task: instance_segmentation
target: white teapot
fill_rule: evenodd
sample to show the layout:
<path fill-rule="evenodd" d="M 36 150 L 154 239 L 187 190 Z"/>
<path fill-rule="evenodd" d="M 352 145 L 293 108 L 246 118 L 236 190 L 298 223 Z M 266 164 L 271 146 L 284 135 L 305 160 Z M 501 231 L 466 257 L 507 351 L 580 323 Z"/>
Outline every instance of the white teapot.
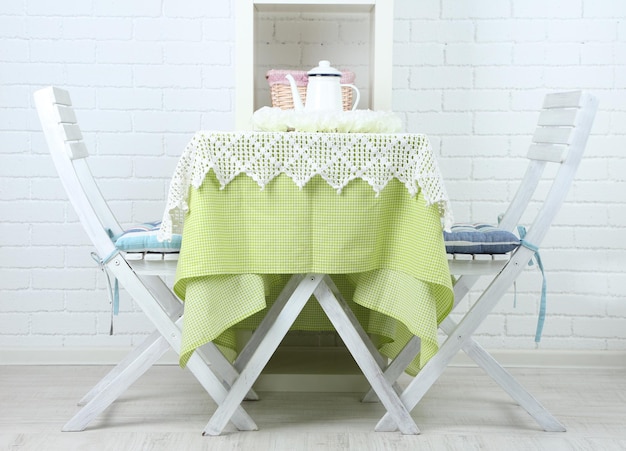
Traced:
<path fill-rule="evenodd" d="M 342 75 L 340 71 L 330 66 L 330 62 L 326 60 L 319 61 L 319 66 L 308 71 L 308 83 L 306 93 L 306 101 L 303 107 L 294 77 L 290 74 L 285 75 L 289 82 L 292 92 L 294 107 L 296 111 L 319 112 L 339 112 L 343 111 L 343 107 L 341 87 L 348 86 L 356 92 L 356 99 L 351 110 L 355 110 L 360 100 L 360 93 L 357 87 L 352 84 L 341 84 L 340 79 Z"/>

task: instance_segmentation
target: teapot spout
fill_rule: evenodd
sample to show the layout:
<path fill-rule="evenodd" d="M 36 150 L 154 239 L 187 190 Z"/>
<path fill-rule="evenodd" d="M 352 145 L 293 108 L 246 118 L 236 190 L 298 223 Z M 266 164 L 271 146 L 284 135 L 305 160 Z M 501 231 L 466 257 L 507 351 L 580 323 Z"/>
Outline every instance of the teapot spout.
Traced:
<path fill-rule="evenodd" d="M 287 74 L 285 77 L 289 82 L 291 88 L 293 100 L 294 108 L 296 111 L 300 111 L 304 109 L 298 90 L 295 80 L 291 74 Z"/>

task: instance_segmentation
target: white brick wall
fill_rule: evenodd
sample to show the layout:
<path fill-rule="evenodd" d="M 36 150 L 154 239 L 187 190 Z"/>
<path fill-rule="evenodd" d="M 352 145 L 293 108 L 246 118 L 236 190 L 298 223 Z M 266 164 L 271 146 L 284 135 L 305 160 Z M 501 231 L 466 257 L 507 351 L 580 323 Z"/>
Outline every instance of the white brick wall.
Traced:
<path fill-rule="evenodd" d="M 122 347 L 136 344 L 151 327 L 123 292 L 116 336 L 108 337 L 109 317 L 104 278 L 89 258 L 90 247 L 65 196 L 50 160 L 31 97 L 34 90 L 52 84 L 70 89 L 93 158 L 95 174 L 116 213 L 125 224 L 149 217 L 160 217 L 170 175 L 186 142 L 198 128 L 233 129 L 234 43 L 234 2 L 151 0 L 136 3 L 118 0 L 15 0 L 0 2 L 0 277 L 0 347 Z M 547 91 L 584 88 L 600 97 L 600 108 L 581 170 L 566 203 L 546 241 L 543 256 L 548 276 L 548 313 L 541 349 L 626 350 L 626 277 L 624 269 L 626 201 L 626 2 L 615 0 L 423 0 L 396 0 L 394 67 L 394 109 L 403 117 L 407 131 L 430 134 L 459 220 L 492 221 L 510 197 L 523 170 L 522 160 L 542 97 Z M 531 269 L 517 284 L 517 307 L 513 308 L 513 293 L 508 293 L 480 330 L 481 340 L 489 348 L 533 349 L 540 276 Z M 323 32 L 334 62 L 357 70 L 357 85 L 368 67 L 361 60 L 367 47 L 341 57 L 363 25 L 361 17 L 321 23 L 312 14 L 298 39 L 309 42 L 307 34 Z M 290 22 L 266 20 L 262 33 L 285 42 L 284 51 L 295 56 L 294 67 L 318 58 L 319 48 L 310 44 L 300 47 L 291 36 Z"/>

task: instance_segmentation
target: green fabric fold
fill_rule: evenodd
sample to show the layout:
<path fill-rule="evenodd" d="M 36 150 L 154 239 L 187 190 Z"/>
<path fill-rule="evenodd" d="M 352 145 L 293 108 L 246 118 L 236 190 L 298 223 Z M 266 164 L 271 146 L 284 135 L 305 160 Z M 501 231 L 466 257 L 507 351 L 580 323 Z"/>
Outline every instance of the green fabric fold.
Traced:
<path fill-rule="evenodd" d="M 377 197 L 371 187 L 361 179 L 352 180 L 339 194 L 317 175 L 301 190 L 286 175 L 280 175 L 261 190 L 254 180 L 244 175 L 239 176 L 222 189 L 211 170 L 198 190 L 191 188 L 174 290 L 185 302 L 185 316 L 181 354 L 181 366 L 185 364 L 195 348 L 211 341 L 233 353 L 238 347 L 235 330 L 254 329 L 291 275 L 310 272 L 330 274 L 366 331 L 373 335 L 384 355 L 393 358 L 414 334 L 422 339 L 422 353 L 407 371 L 414 375 L 437 350 L 437 325 L 449 312 L 453 303 L 453 291 L 446 258 L 438 206 L 426 204 L 421 193 L 412 197 L 403 184 L 393 179 Z M 292 328 L 298 330 L 332 330 L 332 326 L 317 303 L 310 300 Z"/>

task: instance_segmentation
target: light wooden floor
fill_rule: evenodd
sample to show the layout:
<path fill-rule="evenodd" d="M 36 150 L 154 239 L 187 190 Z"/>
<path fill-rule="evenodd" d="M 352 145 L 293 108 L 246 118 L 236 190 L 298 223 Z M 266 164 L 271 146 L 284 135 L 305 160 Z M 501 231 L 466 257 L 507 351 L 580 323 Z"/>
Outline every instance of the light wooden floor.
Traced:
<path fill-rule="evenodd" d="M 373 433 L 374 425 L 384 412 L 380 405 L 359 403 L 359 393 L 261 393 L 262 401 L 246 402 L 245 407 L 261 429 L 254 432 L 238 432 L 230 429 L 221 437 L 202 437 L 201 432 L 216 406 L 189 373 L 175 366 L 155 366 L 84 431 L 79 433 L 61 433 L 60 428 L 77 410 L 75 403 L 108 369 L 101 366 L 0 366 L 0 449 L 15 450 L 304 450 L 324 449 L 385 450 L 626 450 L 626 370 L 574 369 L 514 369 L 510 371 L 569 429 L 564 433 L 547 433 L 539 430 L 535 422 L 508 398 L 481 370 L 474 368 L 449 368 L 412 413 L 422 432 L 420 436 L 404 436 L 399 433 Z"/>

